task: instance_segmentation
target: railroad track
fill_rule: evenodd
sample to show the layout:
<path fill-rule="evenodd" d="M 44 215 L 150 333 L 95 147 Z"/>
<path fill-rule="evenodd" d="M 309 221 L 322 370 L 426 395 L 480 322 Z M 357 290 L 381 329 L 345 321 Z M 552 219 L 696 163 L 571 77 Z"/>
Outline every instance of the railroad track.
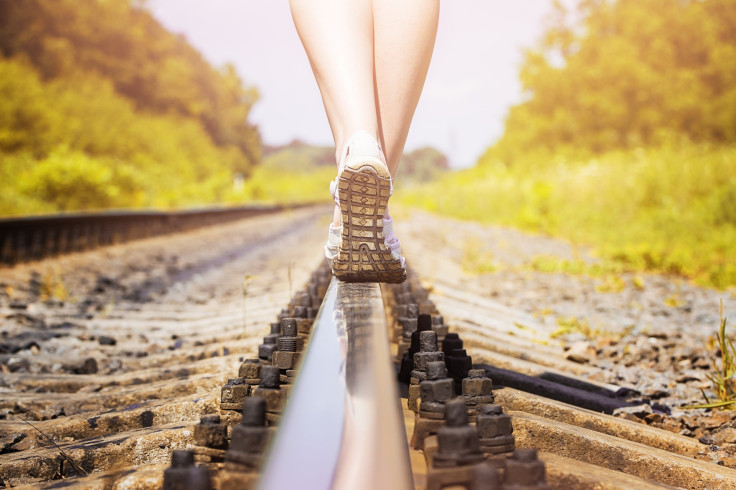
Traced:
<path fill-rule="evenodd" d="M 113 488 L 161 488 L 174 451 L 190 449 L 192 454 L 176 453 L 176 472 L 190 475 L 189 458 L 213 470 L 211 481 L 223 488 L 241 488 L 258 478 L 251 466 L 261 466 L 261 457 L 248 455 L 237 435 L 261 416 L 280 429 L 263 467 L 263 488 L 309 487 L 305 472 L 311 470 L 341 487 L 403 488 L 411 475 L 415 488 L 426 488 L 441 477 L 417 448 L 416 428 L 425 435 L 425 453 L 442 452 L 432 434 L 431 409 L 417 416 L 407 403 L 415 403 L 416 388 L 405 387 L 400 409 L 385 362 L 400 362 L 412 339 L 424 341 L 424 362 L 437 358 L 429 332 L 441 341 L 435 347 L 460 346 L 450 333 L 458 334 L 475 363 L 474 367 L 455 349 L 447 355 L 447 366 L 484 368 L 494 383 L 491 393 L 481 373 L 473 372 L 475 392 L 465 394 L 464 402 L 496 402 L 512 420 L 515 448 L 537 448 L 546 468 L 546 482 L 553 488 L 736 488 L 736 471 L 693 458 L 709 448 L 696 440 L 599 413 L 626 403 L 616 388 L 588 380 L 595 368 L 568 362 L 562 352 L 513 327 L 514 323 L 539 326 L 531 316 L 506 308 L 447 279 L 426 290 L 416 274 L 402 286 L 383 288 L 328 283 L 317 253 L 323 239 L 322 208 L 252 218 L 185 235 L 151 239 L 62 259 L 70 270 L 80 270 L 85 263 L 112 264 L 135 257 L 145 260 L 188 243 L 196 252 L 178 254 L 187 265 L 159 280 L 142 279 L 136 284 L 152 302 L 140 303 L 137 295 L 121 295 L 91 312 L 71 302 L 19 303 L 2 309 L 4 343 L 18 350 L 0 355 L 3 365 L 0 432 L 0 478 L 5 486 Z M 342 394 L 328 396 L 323 363 L 344 361 Z M 340 417 L 331 417 L 333 430 L 316 423 L 314 416 L 337 413 L 365 416 L 350 429 Z M 38 263 L 5 270 L 9 278 L 24 278 L 42 266 Z M 516 469 L 539 467 L 529 454 L 519 453 Z M 332 358 L 316 342 L 331 330 Z M 310 317 L 316 318 L 311 341 L 298 356 L 306 336 Z M 403 418 L 404 429 L 389 426 L 392 402 L 397 419 Z M 369 361 L 377 361 L 379 375 L 363 378 Z M 303 355 L 302 373 L 294 381 L 293 362 Z M 241 405 L 253 404 L 250 420 L 241 418 Z M 381 399 L 389 409 L 384 414 L 370 408 Z M 268 397 L 265 408 L 245 392 Z M 416 273 L 427 266 L 420 255 L 414 263 Z M 323 403 L 311 416 L 307 401 Z M 281 368 L 261 370 L 273 363 L 275 351 Z M 321 312 L 317 310 L 320 293 L 327 293 Z M 338 462 L 336 467 L 317 468 L 324 461 Z M 431 378 L 444 379 L 433 364 Z M 284 412 L 279 412 L 287 392 L 290 400 Z M 316 431 L 301 437 L 294 428 Z M 404 379 L 413 377 L 404 360 Z M 484 480 L 502 477 L 488 470 Z M 337 447 L 328 448 L 329 430 Z M 264 346 L 283 344 L 281 351 Z M 462 478 L 473 472 L 465 466 Z M 492 411 L 480 417 L 500 415 Z"/>
<path fill-rule="evenodd" d="M 79 252 L 154 236 L 187 231 L 259 215 L 280 212 L 305 205 L 250 205 L 225 208 L 209 208 L 181 211 L 117 211 L 63 214 L 48 216 L 37 216 L 0 219 L 0 264 L 12 264 L 75 252 Z"/>

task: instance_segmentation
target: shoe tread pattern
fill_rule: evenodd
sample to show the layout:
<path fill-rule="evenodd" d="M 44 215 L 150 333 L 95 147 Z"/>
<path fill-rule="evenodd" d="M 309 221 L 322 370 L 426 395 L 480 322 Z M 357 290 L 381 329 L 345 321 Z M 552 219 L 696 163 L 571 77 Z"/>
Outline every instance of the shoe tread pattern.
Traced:
<path fill-rule="evenodd" d="M 406 271 L 401 262 L 392 256 L 390 248 L 385 244 L 383 232 L 383 218 L 390 194 L 391 179 L 386 168 L 371 162 L 363 162 L 359 165 L 351 165 L 342 171 L 338 180 L 338 191 L 342 221 L 342 233 L 340 246 L 333 264 L 333 273 L 339 279 L 346 282 L 367 282 L 400 283 L 406 279 Z"/>

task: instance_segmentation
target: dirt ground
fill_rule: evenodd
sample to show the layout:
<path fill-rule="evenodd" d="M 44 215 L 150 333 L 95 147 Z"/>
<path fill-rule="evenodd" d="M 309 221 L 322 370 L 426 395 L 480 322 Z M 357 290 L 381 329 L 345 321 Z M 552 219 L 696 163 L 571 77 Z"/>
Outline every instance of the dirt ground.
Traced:
<path fill-rule="evenodd" d="M 702 288 L 680 278 L 648 274 L 620 274 L 601 277 L 539 272 L 532 265 L 540 256 L 597 261 L 589 252 L 561 241 L 504 228 L 461 222 L 416 211 L 398 210 L 395 214 L 396 228 L 408 261 L 427 286 L 465 292 L 534 318 L 534 326 L 513 323 L 520 330 L 537 329 L 539 343 L 561 347 L 570 361 L 595 368 L 589 379 L 629 388 L 638 406 L 618 412 L 618 416 L 696 438 L 711 448 L 702 458 L 736 468 L 736 411 L 682 408 L 704 402 L 703 391 L 713 399 L 712 384 L 708 378 L 718 354 L 712 340 L 718 328 L 721 301 L 725 317 L 736 319 L 736 292 Z M 29 373 L 117 374 L 126 371 L 127 363 L 96 355 L 108 346 L 132 340 L 78 328 L 74 325 L 153 303 L 160 308 L 184 308 L 189 305 L 241 308 L 245 277 L 246 292 L 268 289 L 276 276 L 295 290 L 320 260 L 322 242 L 326 237 L 329 210 L 301 210 L 295 227 L 293 216 L 255 217 L 247 226 L 235 223 L 201 230 L 178 237 L 162 237 L 0 270 L 0 369 L 2 376 Z M 0 409 L 0 421 L 18 413 L 35 421 L 61 416 L 51 410 L 30 410 L 18 404 Z M 185 340 L 173 337 L 164 344 L 153 342 L 158 350 L 179 349 Z M 0 384 L 0 392 L 12 389 L 10 376 Z M 16 443 L 4 437 L 0 449 Z"/>
<path fill-rule="evenodd" d="M 569 360 L 598 368 L 589 378 L 634 390 L 631 401 L 640 402 L 638 407 L 621 410 L 619 416 L 698 439 L 712 449 L 703 458 L 736 468 L 736 410 L 707 410 L 682 408 L 705 403 L 703 392 L 712 400 L 716 399 L 708 375 L 714 373 L 713 362 L 719 362 L 720 353 L 714 341 L 720 323 L 719 314 L 721 301 L 724 315 L 736 325 L 736 290 L 722 291 L 697 286 L 682 278 L 640 273 L 625 273 L 600 277 L 541 272 L 533 265 L 541 258 L 578 259 L 593 263 L 597 260 L 590 251 L 559 240 L 506 228 L 458 221 L 418 211 L 402 211 L 396 219 L 398 234 L 405 244 L 407 259 L 418 271 L 426 284 L 458 287 L 511 309 L 528 313 L 535 318 L 539 342 L 563 347 Z M 726 332 L 736 339 L 736 330 L 728 327 Z M 518 323 L 518 329 L 530 328 Z"/>

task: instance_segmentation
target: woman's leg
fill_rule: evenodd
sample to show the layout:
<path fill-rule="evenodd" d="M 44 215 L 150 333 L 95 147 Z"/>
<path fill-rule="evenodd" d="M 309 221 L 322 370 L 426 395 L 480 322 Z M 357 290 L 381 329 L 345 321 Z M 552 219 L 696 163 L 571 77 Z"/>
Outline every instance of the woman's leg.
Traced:
<path fill-rule="evenodd" d="M 423 87 L 433 50 L 437 30 L 439 10 L 439 0 L 372 0 L 373 8 L 373 24 L 376 100 L 375 104 L 378 109 L 379 134 L 391 175 L 396 176 L 411 122 Z"/>
<path fill-rule="evenodd" d="M 308 57 L 320 90 L 336 146 L 336 161 L 340 155 L 346 139 L 359 130 L 366 130 L 377 138 L 379 133 L 377 111 L 374 96 L 374 30 L 371 0 L 289 0 L 295 25 Z"/>
<path fill-rule="evenodd" d="M 366 130 L 377 138 L 379 134 L 377 110 L 374 98 L 374 55 L 373 18 L 371 0 L 290 0 L 291 11 L 298 34 L 307 54 L 321 94 L 336 147 L 336 161 L 338 161 L 347 138 L 359 130 Z M 336 205 L 333 215 L 333 225 L 340 225 L 340 211 Z"/>
<path fill-rule="evenodd" d="M 439 0 L 290 0 L 293 18 L 319 87 L 335 142 L 338 163 L 346 144 L 354 151 L 335 183 L 339 185 L 340 207 L 336 207 L 325 252 L 338 279 L 362 282 L 402 282 L 406 277 L 404 262 L 386 207 L 392 177 L 396 174 L 408 131 L 425 79 L 436 35 Z M 390 174 L 384 166 L 383 155 L 376 146 L 376 139 L 380 140 L 386 153 Z"/>

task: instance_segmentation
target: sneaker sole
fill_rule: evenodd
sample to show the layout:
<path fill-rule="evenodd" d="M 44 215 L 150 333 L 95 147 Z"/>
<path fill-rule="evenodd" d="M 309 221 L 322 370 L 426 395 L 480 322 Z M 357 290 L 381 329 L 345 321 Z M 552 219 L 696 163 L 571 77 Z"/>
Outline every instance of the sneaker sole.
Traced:
<path fill-rule="evenodd" d="M 338 180 L 338 191 L 342 221 L 342 235 L 338 253 L 333 263 L 333 273 L 339 279 L 345 282 L 367 282 L 400 283 L 406 280 L 406 271 L 401 262 L 392 256 L 390 248 L 385 244 L 383 232 L 383 218 L 390 194 L 391 178 L 386 168 L 380 162 L 364 161 L 343 170 Z"/>

